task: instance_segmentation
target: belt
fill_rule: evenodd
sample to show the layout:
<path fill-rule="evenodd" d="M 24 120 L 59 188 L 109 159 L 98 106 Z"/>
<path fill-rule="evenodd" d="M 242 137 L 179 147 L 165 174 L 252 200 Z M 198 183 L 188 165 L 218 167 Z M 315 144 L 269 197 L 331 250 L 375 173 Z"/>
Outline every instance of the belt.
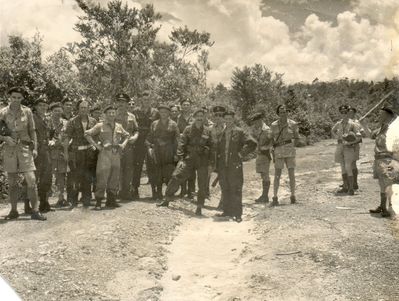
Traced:
<path fill-rule="evenodd" d="M 283 146 L 284 145 L 291 144 L 292 142 L 291 138 L 290 140 L 287 140 L 279 142 L 274 144 L 275 147 Z"/>
<path fill-rule="evenodd" d="M 77 150 L 79 151 L 83 150 L 87 150 L 91 148 L 93 146 L 89 145 L 83 145 L 81 146 L 77 146 Z"/>

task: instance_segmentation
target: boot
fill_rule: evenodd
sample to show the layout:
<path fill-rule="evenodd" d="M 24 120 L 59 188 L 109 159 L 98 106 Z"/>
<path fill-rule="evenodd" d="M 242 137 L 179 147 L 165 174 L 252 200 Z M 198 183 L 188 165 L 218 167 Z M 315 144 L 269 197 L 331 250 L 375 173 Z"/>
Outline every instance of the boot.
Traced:
<path fill-rule="evenodd" d="M 156 206 L 159 207 L 168 207 L 169 205 L 169 201 L 165 199 L 164 200 L 157 204 Z"/>
<path fill-rule="evenodd" d="M 100 198 L 96 198 L 96 203 L 94 209 L 94 210 L 99 211 L 102 209 L 102 199 Z"/>
<path fill-rule="evenodd" d="M 48 194 L 46 193 L 41 193 L 39 196 L 39 211 L 43 213 L 46 213 L 52 211 L 51 207 L 48 201 Z"/>
<path fill-rule="evenodd" d="M 26 215 L 29 215 L 33 213 L 31 212 L 33 212 L 31 207 L 30 204 L 29 199 L 25 199 L 24 204 L 24 211 Z"/>
<path fill-rule="evenodd" d="M 353 176 L 349 176 L 348 179 L 348 195 L 353 196 L 355 194 L 354 191 L 354 178 Z"/>
<path fill-rule="evenodd" d="M 7 216 L 5 216 L 5 219 L 8 220 L 13 220 L 19 218 L 19 214 L 17 210 L 11 210 Z"/>
<path fill-rule="evenodd" d="M 273 197 L 272 200 L 272 202 L 270 206 L 273 207 L 278 206 L 279 205 L 278 198 L 279 197 Z"/>
<path fill-rule="evenodd" d="M 354 182 L 353 186 L 354 190 L 358 190 L 359 189 L 358 182 L 358 169 L 354 169 L 353 172 Z"/>
<path fill-rule="evenodd" d="M 139 192 L 139 191 L 138 187 L 135 187 L 132 192 L 132 198 L 133 200 L 137 200 L 140 199 Z"/>
<path fill-rule="evenodd" d="M 269 191 L 270 185 L 270 181 L 266 181 L 264 180 L 263 179 L 262 184 L 263 189 L 262 194 L 259 198 L 255 200 L 255 203 L 268 203 L 269 201 L 268 193 Z"/>
<path fill-rule="evenodd" d="M 183 198 L 187 193 L 187 190 L 186 183 L 185 183 L 181 185 L 181 190 L 179 196 L 179 197 Z"/>
<path fill-rule="evenodd" d="M 119 208 L 120 206 L 116 201 L 116 194 L 112 192 L 109 190 L 107 190 L 107 199 L 105 205 L 106 207 L 111 208 Z"/>
<path fill-rule="evenodd" d="M 88 198 L 87 198 L 83 200 L 83 207 L 86 208 L 90 207 L 91 203 L 91 200 Z"/>
<path fill-rule="evenodd" d="M 386 204 L 386 194 L 384 193 L 380 193 L 380 205 L 375 209 L 370 209 L 369 212 L 373 214 L 382 213 L 382 209 L 384 205 L 385 202 Z"/>
<path fill-rule="evenodd" d="M 161 200 L 163 199 L 163 195 L 162 191 L 163 187 L 162 184 L 160 185 L 158 185 L 156 190 L 157 196 L 156 195 L 157 199 L 156 197 L 157 200 Z"/>
<path fill-rule="evenodd" d="M 43 215 L 38 211 L 36 211 L 31 214 L 31 218 L 32 220 L 45 221 L 47 220 L 47 217 Z"/>
<path fill-rule="evenodd" d="M 336 192 L 340 193 L 347 193 L 348 191 L 348 175 L 346 174 L 342 174 L 343 185 L 341 189 Z"/>
<path fill-rule="evenodd" d="M 385 198 L 381 200 L 381 216 L 384 217 L 390 217 L 391 215 L 387 208 L 387 199 L 385 194 Z"/>
<path fill-rule="evenodd" d="M 296 197 L 297 196 L 292 195 L 290 198 L 291 204 L 295 204 L 297 202 Z"/>
<path fill-rule="evenodd" d="M 198 205 L 195 212 L 195 215 L 200 216 L 202 215 L 202 206 Z"/>

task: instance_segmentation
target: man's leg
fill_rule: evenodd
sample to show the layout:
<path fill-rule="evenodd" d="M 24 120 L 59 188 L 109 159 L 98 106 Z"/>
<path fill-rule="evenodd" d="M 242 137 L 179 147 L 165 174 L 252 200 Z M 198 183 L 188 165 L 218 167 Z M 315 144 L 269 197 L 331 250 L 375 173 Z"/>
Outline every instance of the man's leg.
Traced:
<path fill-rule="evenodd" d="M 229 185 L 227 177 L 227 169 L 225 168 L 218 171 L 219 183 L 221 188 L 222 200 L 222 207 L 223 213 L 219 215 L 222 216 L 232 216 L 232 207 L 231 203 L 232 193 L 231 188 Z"/>
<path fill-rule="evenodd" d="M 357 162 L 355 159 L 352 164 L 352 170 L 354 186 L 354 190 L 358 190 L 359 189 L 358 180 L 358 173 Z"/>
<path fill-rule="evenodd" d="M 132 178 L 133 185 L 133 197 L 137 199 L 138 197 L 139 199 L 139 190 L 143 166 L 146 154 L 145 137 L 143 138 L 139 136 L 139 138 L 135 144 L 134 154 L 134 158 L 133 179 Z"/>
<path fill-rule="evenodd" d="M 110 158 L 111 160 L 111 168 L 108 180 L 107 187 L 107 199 L 106 206 L 108 207 L 115 208 L 120 207 L 116 200 L 119 187 L 120 187 L 120 181 L 119 183 L 120 175 L 120 156 L 117 154 L 111 154 Z"/>
<path fill-rule="evenodd" d="M 231 190 L 231 195 L 232 213 L 238 223 L 242 221 L 242 211 L 243 213 L 242 204 L 242 198 L 243 176 L 243 171 L 242 166 L 238 168 L 232 166 L 229 170 L 229 171 L 227 175 L 227 180 L 232 191 Z"/>
<path fill-rule="evenodd" d="M 290 190 L 291 194 L 290 199 L 292 204 L 296 203 L 296 181 L 295 174 L 296 162 L 295 157 L 288 157 L 290 158 L 286 158 L 286 163 L 288 171 L 290 187 Z"/>
<path fill-rule="evenodd" d="M 119 198 L 123 200 L 132 200 L 131 187 L 133 175 L 134 157 L 133 152 L 133 148 L 129 146 L 128 145 L 124 152 L 121 159 L 121 164 L 120 171 L 121 169 L 120 180 L 120 187 Z"/>
<path fill-rule="evenodd" d="M 16 212 L 17 212 L 18 194 L 19 189 L 18 185 L 18 181 L 19 177 L 18 173 L 8 173 L 8 190 L 9 198 L 11 206 L 11 211 Z"/>
<path fill-rule="evenodd" d="M 354 195 L 354 180 L 352 166 L 353 168 L 354 156 L 354 149 L 350 149 L 346 148 L 348 149 L 344 149 L 344 162 L 346 173 L 348 176 L 348 194 L 350 195 Z"/>
<path fill-rule="evenodd" d="M 267 157 L 259 154 L 256 160 L 256 171 L 261 175 L 262 183 L 262 192 L 261 196 L 257 199 L 254 201 L 257 203 L 268 203 L 269 201 L 269 197 L 268 197 L 270 186 L 270 175 L 269 177 L 270 169 L 270 161 Z"/>
<path fill-rule="evenodd" d="M 198 185 L 197 204 L 196 215 L 200 215 L 202 214 L 201 209 L 204 205 L 206 196 L 207 189 L 209 181 L 208 180 L 208 167 L 206 166 L 199 166 L 197 169 Z"/>
<path fill-rule="evenodd" d="M 95 196 L 96 200 L 95 210 L 101 210 L 101 204 L 103 199 L 104 199 L 109 177 L 111 170 L 111 161 L 107 152 L 108 151 L 103 151 L 99 153 L 97 165 L 96 173 L 96 177 L 97 181 Z"/>
<path fill-rule="evenodd" d="M 275 174 L 274 178 L 273 195 L 273 200 L 271 206 L 276 206 L 279 204 L 278 201 L 278 192 L 280 184 L 280 181 L 282 173 L 282 168 L 284 167 L 284 163 L 285 163 L 284 159 L 278 158 L 276 158 L 275 161 Z"/>
<path fill-rule="evenodd" d="M 31 172 L 25 172 L 24 175 L 27 185 L 27 191 L 28 197 L 30 201 L 32 209 L 32 213 L 31 218 L 37 220 L 42 220 L 42 221 L 46 220 L 46 217 L 42 216 L 39 211 L 38 208 L 38 195 L 36 181 L 35 172 L 33 171 L 29 171 Z"/>

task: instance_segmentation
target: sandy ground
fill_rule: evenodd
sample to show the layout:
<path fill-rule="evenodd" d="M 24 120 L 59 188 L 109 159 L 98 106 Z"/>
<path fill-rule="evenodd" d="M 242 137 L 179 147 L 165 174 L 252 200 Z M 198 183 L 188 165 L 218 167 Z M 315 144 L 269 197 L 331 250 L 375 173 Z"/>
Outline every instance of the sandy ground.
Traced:
<path fill-rule="evenodd" d="M 191 300 L 399 300 L 398 274 L 399 228 L 396 222 L 368 214 L 368 209 L 377 205 L 379 196 L 377 184 L 372 178 L 371 167 L 373 142 L 365 141 L 362 151 L 363 155 L 359 163 L 361 188 L 355 197 L 337 196 L 335 192 L 340 181 L 340 168 L 333 163 L 334 146 L 332 141 L 326 141 L 298 150 L 298 205 L 289 205 L 287 174 L 284 174 L 280 200 L 282 205 L 276 208 L 254 204 L 253 200 L 260 194 L 260 179 L 254 172 L 254 161 L 245 164 L 244 209 L 244 221 L 240 224 L 225 219 L 213 218 L 220 193 L 215 189 L 202 218 L 193 216 L 195 205 L 181 199 L 171 204 L 171 208 L 157 208 L 148 200 L 123 204 L 122 208 L 99 213 L 79 208 L 72 211 L 57 211 L 48 215 L 49 221 L 41 224 L 22 217 L 20 221 L 0 223 L 0 273 L 16 290 L 24 300 L 163 300 L 168 301 Z M 2 205 L 0 215 L 5 215 L 9 209 Z M 148 186 L 143 193 L 148 193 Z"/>

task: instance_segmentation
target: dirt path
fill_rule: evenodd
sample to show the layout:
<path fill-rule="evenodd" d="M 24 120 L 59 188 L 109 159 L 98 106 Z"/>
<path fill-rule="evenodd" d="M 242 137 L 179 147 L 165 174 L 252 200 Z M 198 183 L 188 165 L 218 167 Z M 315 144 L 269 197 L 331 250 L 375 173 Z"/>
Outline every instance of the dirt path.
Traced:
<path fill-rule="evenodd" d="M 360 191 L 353 197 L 337 196 L 335 192 L 340 182 L 340 169 L 333 162 L 334 147 L 332 141 L 325 141 L 316 145 L 298 150 L 297 170 L 298 204 L 290 206 L 286 171 L 282 178 L 281 206 L 273 209 L 253 202 L 260 192 L 260 180 L 254 169 L 254 161 L 245 164 L 244 214 L 242 223 L 213 218 L 219 195 L 218 188 L 214 191 L 202 218 L 194 217 L 195 205 L 181 199 L 171 204 L 171 208 L 158 208 L 149 200 L 124 204 L 122 208 L 98 213 L 80 208 L 73 211 L 58 211 L 50 214 L 47 223 L 34 222 L 25 217 L 16 222 L 0 222 L 0 273 L 16 290 L 24 300 L 113 301 L 205 301 L 212 300 L 235 301 L 360 300 L 399 301 L 398 273 L 399 269 L 399 227 L 398 223 L 368 214 L 368 209 L 378 204 L 379 193 L 377 183 L 372 179 L 371 166 L 373 142 L 365 141 L 360 162 Z M 5 215 L 9 208 L 0 204 L 0 215 Z M 147 186 L 142 194 L 149 194 Z"/>

